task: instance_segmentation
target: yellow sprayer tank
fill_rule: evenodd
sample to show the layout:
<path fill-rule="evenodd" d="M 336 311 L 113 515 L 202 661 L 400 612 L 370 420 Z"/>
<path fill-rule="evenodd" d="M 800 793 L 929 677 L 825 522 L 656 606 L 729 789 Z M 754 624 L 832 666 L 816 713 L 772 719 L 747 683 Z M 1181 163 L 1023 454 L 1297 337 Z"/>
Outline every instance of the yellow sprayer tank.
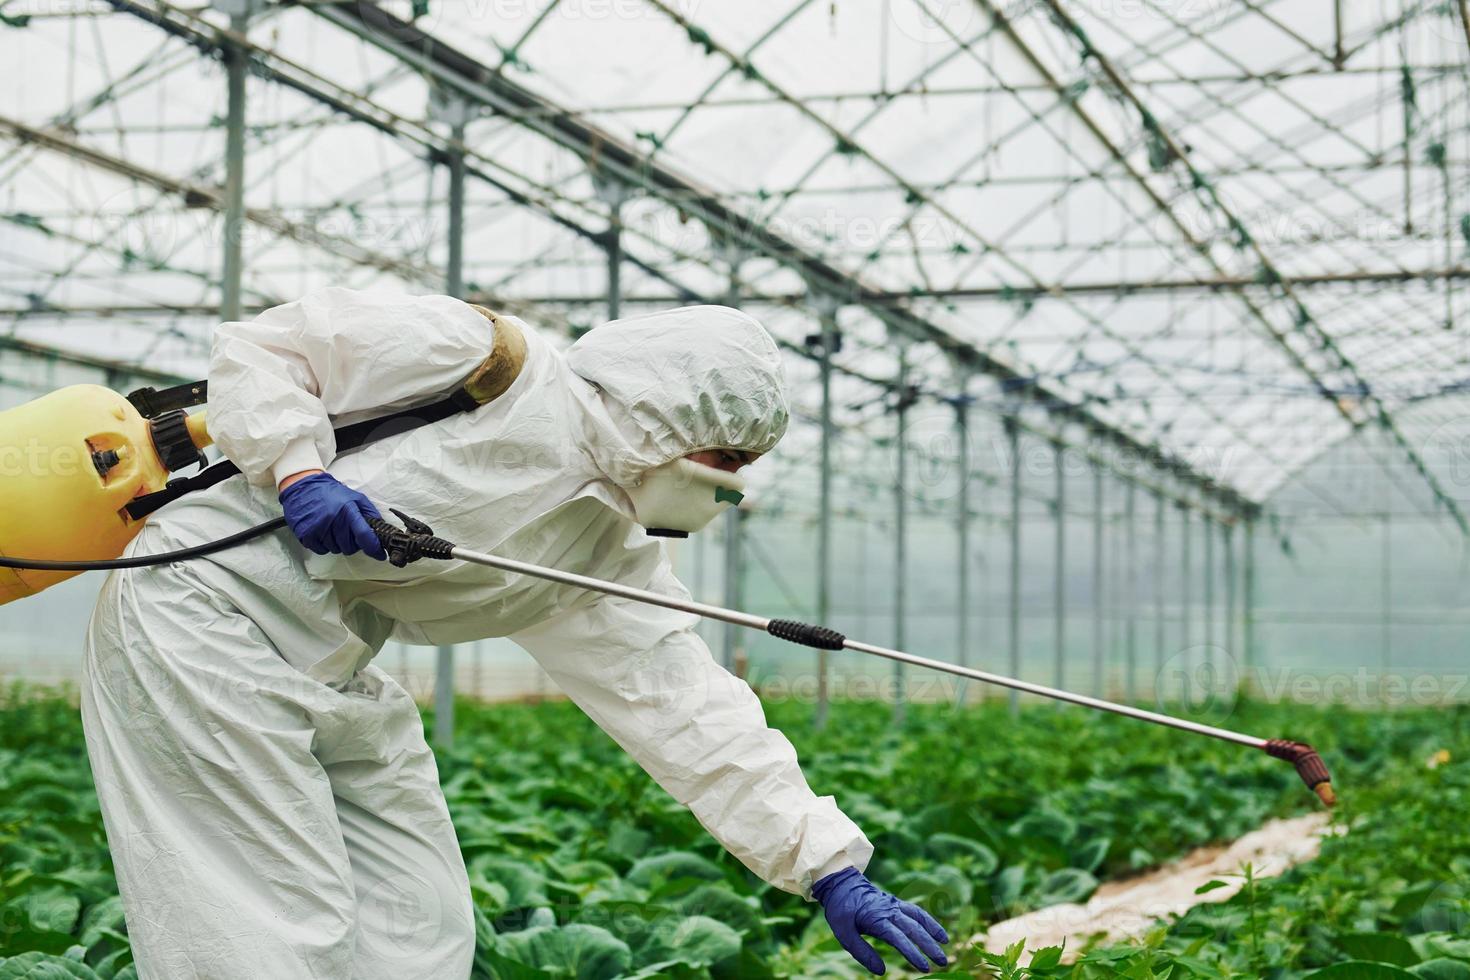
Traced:
<path fill-rule="evenodd" d="M 198 449 L 210 444 L 202 413 L 186 416 L 181 412 L 149 421 L 122 395 L 99 385 L 70 386 L 0 413 L 0 556 L 54 560 L 90 560 L 118 558 L 144 522 L 130 518 L 124 508 L 134 497 L 161 489 L 168 479 L 167 455 L 157 444 L 161 425 L 170 425 Z M 0 569 L 0 604 L 27 597 L 78 573 Z"/>

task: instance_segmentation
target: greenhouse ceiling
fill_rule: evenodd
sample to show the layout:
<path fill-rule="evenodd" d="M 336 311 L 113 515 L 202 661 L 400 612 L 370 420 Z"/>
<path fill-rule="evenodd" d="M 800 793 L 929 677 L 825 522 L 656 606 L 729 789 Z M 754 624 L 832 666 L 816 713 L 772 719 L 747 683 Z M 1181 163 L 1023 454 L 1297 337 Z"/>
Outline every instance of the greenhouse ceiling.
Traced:
<path fill-rule="evenodd" d="M 720 3 L 683 0 L 421 0 L 412 3 L 111 0 L 9 0 L 0 10 L 0 210 L 0 337 L 14 349 L 186 376 L 200 372 L 222 301 L 228 60 L 247 61 L 242 306 L 247 313 L 327 283 L 440 292 L 448 258 L 448 161 L 461 153 L 467 172 L 463 263 L 466 293 L 568 334 L 607 319 L 612 275 L 623 315 L 691 301 L 734 302 L 760 316 L 791 351 L 798 398 L 812 413 L 822 336 L 842 338 L 831 354 L 841 413 L 896 382 L 900 350 L 921 395 L 1018 415 L 1041 436 L 1157 457 L 1175 478 L 1228 505 L 1262 500 L 1326 447 L 1364 426 L 1379 427 L 1428 496 L 1455 507 L 1399 417 L 1409 407 L 1470 385 L 1470 348 L 1452 322 L 1464 310 L 1470 225 L 1470 44 L 1464 0 L 1351 4 L 1301 0 L 914 0 Z"/>

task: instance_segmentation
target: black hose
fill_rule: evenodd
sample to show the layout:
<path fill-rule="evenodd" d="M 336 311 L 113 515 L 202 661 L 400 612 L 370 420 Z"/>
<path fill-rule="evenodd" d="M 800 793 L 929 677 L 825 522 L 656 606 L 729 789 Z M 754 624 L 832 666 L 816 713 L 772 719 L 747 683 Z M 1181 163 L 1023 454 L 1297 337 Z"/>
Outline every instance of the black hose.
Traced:
<path fill-rule="evenodd" d="M 286 519 L 282 516 L 214 541 L 177 551 L 126 558 L 84 561 L 58 561 L 0 556 L 0 568 L 46 571 L 83 571 L 124 569 L 157 566 L 204 556 L 231 548 L 285 527 Z"/>

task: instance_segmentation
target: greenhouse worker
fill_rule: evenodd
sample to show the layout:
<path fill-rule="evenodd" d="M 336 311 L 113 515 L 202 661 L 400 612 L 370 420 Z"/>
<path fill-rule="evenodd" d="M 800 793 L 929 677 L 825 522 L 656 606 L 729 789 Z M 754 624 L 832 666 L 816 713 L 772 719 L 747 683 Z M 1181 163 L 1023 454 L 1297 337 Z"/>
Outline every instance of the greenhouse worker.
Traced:
<path fill-rule="evenodd" d="M 371 660 L 389 638 L 443 645 L 506 635 L 530 651 L 558 685 L 750 870 L 775 887 L 819 901 L 840 944 L 873 973 L 885 968 L 862 934 L 890 943 L 918 970 L 944 963 L 945 932 L 927 912 L 878 889 L 861 874 L 873 849 L 854 822 L 808 787 L 788 739 L 767 726 L 756 695 L 715 663 L 689 615 L 458 562 L 393 568 L 365 520 L 390 503 L 467 547 L 685 597 L 663 545 L 645 529 L 697 530 L 723 508 L 714 489 L 740 490 L 738 470 L 776 445 L 789 420 L 776 345 L 755 319 L 726 307 L 690 307 L 602 325 L 561 353 L 523 323 L 447 297 L 408 298 L 331 288 L 217 329 L 210 358 L 209 427 L 220 448 L 246 475 L 175 502 L 150 519 L 129 553 L 148 554 L 200 544 L 284 513 L 291 530 L 200 560 L 112 573 L 89 628 L 83 710 L 90 755 L 138 968 L 142 980 L 452 980 L 469 977 L 476 938 L 468 877 L 415 702 Z M 336 458 L 333 427 L 439 398 L 496 357 L 519 368 L 505 390 L 486 404 Z"/>

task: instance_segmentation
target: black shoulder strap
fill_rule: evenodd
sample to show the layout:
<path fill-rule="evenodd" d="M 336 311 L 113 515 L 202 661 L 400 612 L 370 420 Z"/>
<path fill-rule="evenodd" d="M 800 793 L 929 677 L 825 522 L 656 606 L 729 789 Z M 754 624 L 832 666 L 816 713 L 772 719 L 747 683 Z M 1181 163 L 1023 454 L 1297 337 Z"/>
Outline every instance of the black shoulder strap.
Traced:
<path fill-rule="evenodd" d="M 461 387 L 452 395 L 427 405 L 403 410 L 380 418 L 366 420 L 334 430 L 339 455 L 396 435 L 478 408 L 480 404 Z M 225 459 L 192 476 L 172 479 L 160 490 L 134 498 L 125 508 L 130 518 L 140 520 L 168 504 L 190 493 L 208 488 L 240 473 L 237 465 Z M 154 393 L 160 399 L 193 386 L 182 387 Z"/>

